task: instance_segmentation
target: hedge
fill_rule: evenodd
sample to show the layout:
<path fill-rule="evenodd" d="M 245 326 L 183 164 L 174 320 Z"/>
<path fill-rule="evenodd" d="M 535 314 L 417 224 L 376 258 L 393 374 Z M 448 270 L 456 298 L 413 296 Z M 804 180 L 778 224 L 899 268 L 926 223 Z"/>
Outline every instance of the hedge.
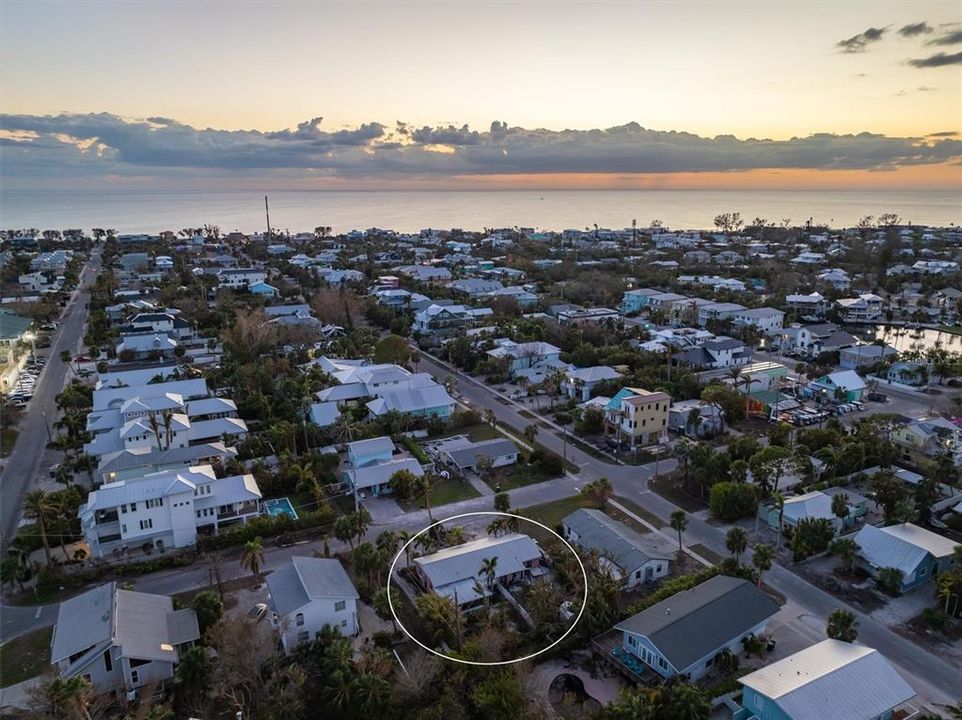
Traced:
<path fill-rule="evenodd" d="M 285 514 L 273 516 L 261 515 L 250 520 L 246 524 L 240 525 L 219 534 L 198 539 L 197 546 L 199 551 L 215 550 L 244 544 L 258 537 L 263 538 L 289 534 L 297 531 L 320 528 L 332 524 L 335 516 L 334 510 L 324 504 L 315 511 L 301 513 L 296 520 Z"/>
<path fill-rule="evenodd" d="M 406 435 L 401 437 L 401 442 L 416 459 L 423 465 L 430 464 L 431 460 L 422 447 L 412 438 Z"/>
<path fill-rule="evenodd" d="M 39 595 L 55 592 L 61 589 L 78 589 L 90 584 L 113 576 L 122 577 L 136 576 L 173 568 L 186 567 L 195 561 L 194 554 L 181 554 L 161 556 L 138 562 L 115 565 L 110 564 L 93 567 L 82 571 L 66 573 L 61 571 L 60 566 L 44 566 L 38 573 L 36 591 Z"/>

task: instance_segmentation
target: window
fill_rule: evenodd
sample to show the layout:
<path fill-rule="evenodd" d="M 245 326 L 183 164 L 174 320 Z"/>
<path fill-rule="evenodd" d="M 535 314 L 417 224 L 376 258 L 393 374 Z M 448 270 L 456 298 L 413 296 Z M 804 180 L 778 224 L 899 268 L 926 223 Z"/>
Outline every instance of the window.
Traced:
<path fill-rule="evenodd" d="M 84 673 L 82 676 L 87 683 L 89 684 L 92 682 L 92 678 L 90 673 Z"/>
<path fill-rule="evenodd" d="M 920 568 L 917 573 L 918 578 L 924 577 L 927 573 L 928 572 L 927 568 Z"/>
<path fill-rule="evenodd" d="M 635 574 L 635 579 L 640 579 L 641 577 L 641 572 L 639 569 Z"/>
<path fill-rule="evenodd" d="M 297 643 L 303 643 L 308 641 L 310 637 L 308 631 L 300 631 L 297 636 Z"/>
<path fill-rule="evenodd" d="M 121 528 L 122 532 L 122 534 L 126 534 L 127 532 L 127 528 L 126 524 L 122 524 Z"/>
<path fill-rule="evenodd" d="M 337 601 L 334 607 L 335 611 L 339 612 L 344 610 L 346 606 L 346 601 Z"/>
<path fill-rule="evenodd" d="M 131 673 L 131 683 L 135 685 L 139 683 L 139 672 L 136 670 L 132 670 Z"/>
<path fill-rule="evenodd" d="M 137 509 L 137 507 L 136 503 L 131 503 L 130 506 L 130 510 L 131 512 L 135 512 Z"/>
<path fill-rule="evenodd" d="M 139 524 L 140 524 L 140 529 L 143 530 L 152 529 L 152 519 L 148 519 L 144 520 L 141 520 Z"/>
<path fill-rule="evenodd" d="M 127 512 L 127 506 L 128 505 L 124 504 L 122 505 L 121 506 L 121 513 L 126 514 Z"/>
<path fill-rule="evenodd" d="M 136 668 L 150 663 L 152 660 L 144 659 L 139 659 L 133 658 L 135 659 L 130 659 L 129 663 L 131 668 Z"/>
<path fill-rule="evenodd" d="M 634 636 L 630 635 L 629 635 L 627 641 L 628 639 L 628 644 L 633 647 L 637 645 L 637 641 Z"/>
<path fill-rule="evenodd" d="M 163 498 L 153 498 L 155 499 L 150 499 L 146 501 L 146 505 L 147 509 L 150 509 L 163 506 Z"/>
<path fill-rule="evenodd" d="M 304 617 L 303 613 L 297 613 L 295 617 L 295 624 L 299 627 L 304 625 Z"/>
<path fill-rule="evenodd" d="M 658 665 L 665 669 L 667 669 L 667 664 L 663 657 L 658 657 Z"/>
<path fill-rule="evenodd" d="M 347 625 L 347 620 L 345 619 L 341 621 L 341 627 L 346 627 Z"/>
<path fill-rule="evenodd" d="M 104 659 L 105 671 L 108 673 L 112 672 L 112 659 L 110 653 L 110 648 L 104 653 Z"/>

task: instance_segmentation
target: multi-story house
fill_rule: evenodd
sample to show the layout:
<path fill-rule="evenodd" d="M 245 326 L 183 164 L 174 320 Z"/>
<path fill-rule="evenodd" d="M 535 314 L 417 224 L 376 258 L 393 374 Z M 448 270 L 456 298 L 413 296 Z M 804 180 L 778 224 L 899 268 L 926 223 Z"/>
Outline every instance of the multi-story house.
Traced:
<path fill-rule="evenodd" d="M 883 309 L 883 299 L 876 294 L 866 293 L 854 298 L 844 298 L 836 301 L 836 306 L 839 310 L 842 320 L 846 322 L 869 322 L 878 320 L 882 317 Z"/>
<path fill-rule="evenodd" d="M 221 288 L 236 289 L 245 289 L 250 287 L 259 283 L 266 283 L 267 276 L 265 271 L 254 268 L 232 268 L 221 270 L 217 272 L 218 283 Z"/>
<path fill-rule="evenodd" d="M 662 443 L 667 439 L 667 423 L 669 407 L 671 402 L 670 396 L 663 392 L 653 392 L 638 388 L 622 388 L 609 402 L 606 407 L 606 425 L 622 440 L 626 441 L 632 448 Z"/>
<path fill-rule="evenodd" d="M 763 307 L 754 309 L 740 310 L 733 314 L 732 319 L 735 326 L 744 327 L 750 326 L 758 328 L 763 334 L 772 334 L 777 332 L 782 329 L 784 316 L 784 312 L 770 307 Z"/>
<path fill-rule="evenodd" d="M 786 295 L 786 308 L 790 311 L 795 313 L 801 317 L 821 318 L 827 311 L 829 306 L 829 302 L 824 296 L 817 292 L 813 292 L 809 294 L 790 294 Z"/>
<path fill-rule="evenodd" d="M 594 367 L 572 369 L 567 371 L 562 386 L 562 390 L 568 397 L 584 402 L 590 399 L 594 390 L 600 383 L 617 380 L 622 377 L 621 373 L 608 366 L 592 366 Z"/>
<path fill-rule="evenodd" d="M 639 312 L 647 306 L 648 298 L 657 295 L 663 294 L 662 291 L 649 288 L 642 288 L 638 289 L 630 290 L 624 292 L 621 305 L 621 312 L 625 315 L 633 314 Z"/>
<path fill-rule="evenodd" d="M 354 637 L 359 631 L 357 607 L 358 593 L 340 562 L 336 559 L 293 556 L 290 563 L 267 575 L 268 601 L 272 625 L 278 633 L 285 653 L 291 653 L 297 646 L 317 638 L 325 626 L 335 630 L 345 637 Z"/>
<path fill-rule="evenodd" d="M 412 328 L 414 332 L 439 338 L 451 337 L 475 326 L 478 320 L 492 315 L 493 311 L 489 308 L 473 308 L 462 305 L 445 305 L 431 304 L 415 313 Z"/>
<path fill-rule="evenodd" d="M 698 308 L 698 324 L 703 327 L 710 321 L 715 320 L 727 320 L 733 318 L 736 313 L 746 310 L 745 306 L 735 303 L 709 303 Z"/>
<path fill-rule="evenodd" d="M 699 346 L 687 348 L 673 356 L 672 362 L 676 365 L 685 365 L 698 370 L 705 370 L 738 367 L 746 366 L 752 359 L 752 349 L 741 341 L 726 337 L 719 337 L 703 343 Z"/>
<path fill-rule="evenodd" d="M 260 491 L 252 474 L 217 478 L 210 464 L 183 469 L 162 471 L 107 483 L 92 491 L 78 512 L 84 537 L 94 557 L 103 557 L 110 553 L 149 547 L 158 551 L 194 546 L 199 530 L 215 532 L 221 527 L 242 522 L 259 514 Z"/>
<path fill-rule="evenodd" d="M 95 693 L 120 692 L 133 700 L 139 688 L 166 683 L 174 678 L 175 667 L 183 652 L 200 639 L 196 612 L 191 608 L 175 610 L 171 597 L 120 589 L 115 581 L 92 589 L 60 603 L 51 642 L 51 661 L 56 667 L 59 675 L 65 679 L 80 677 L 87 679 Z"/>

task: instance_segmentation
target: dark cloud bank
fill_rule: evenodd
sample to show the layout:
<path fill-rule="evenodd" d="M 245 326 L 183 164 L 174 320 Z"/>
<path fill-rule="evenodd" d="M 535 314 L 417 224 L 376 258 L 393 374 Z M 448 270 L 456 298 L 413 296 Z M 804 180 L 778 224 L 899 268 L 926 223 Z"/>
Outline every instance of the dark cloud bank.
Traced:
<path fill-rule="evenodd" d="M 5 177 L 59 178 L 109 175 L 163 177 L 189 177 L 207 173 L 241 176 L 253 173 L 272 173 L 289 177 L 347 177 L 436 176 L 547 173 L 659 173 L 733 171 L 771 168 L 888 170 L 903 166 L 962 161 L 962 141 L 952 138 L 904 138 L 865 133 L 854 135 L 819 134 L 786 140 L 742 139 L 727 135 L 710 138 L 683 132 L 648 130 L 635 123 L 603 129 L 558 131 L 512 127 L 497 121 L 484 131 L 465 126 L 415 127 L 400 122 L 392 127 L 374 122 L 343 130 L 323 130 L 320 117 L 308 120 L 291 129 L 274 132 L 197 129 L 162 116 L 134 121 L 103 113 L 47 116 L 0 115 L 0 127 L 8 133 L 0 139 Z"/>

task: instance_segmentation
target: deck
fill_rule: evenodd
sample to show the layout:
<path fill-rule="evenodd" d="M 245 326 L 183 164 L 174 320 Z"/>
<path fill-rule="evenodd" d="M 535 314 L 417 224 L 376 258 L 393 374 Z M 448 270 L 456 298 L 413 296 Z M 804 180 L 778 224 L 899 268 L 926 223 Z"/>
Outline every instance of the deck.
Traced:
<path fill-rule="evenodd" d="M 648 685 L 659 685 L 664 682 L 664 678 L 649 667 L 639 659 L 624 650 L 622 643 L 623 639 L 623 633 L 613 629 L 592 639 L 592 644 L 595 650 L 600 653 L 607 662 L 633 682 Z"/>

